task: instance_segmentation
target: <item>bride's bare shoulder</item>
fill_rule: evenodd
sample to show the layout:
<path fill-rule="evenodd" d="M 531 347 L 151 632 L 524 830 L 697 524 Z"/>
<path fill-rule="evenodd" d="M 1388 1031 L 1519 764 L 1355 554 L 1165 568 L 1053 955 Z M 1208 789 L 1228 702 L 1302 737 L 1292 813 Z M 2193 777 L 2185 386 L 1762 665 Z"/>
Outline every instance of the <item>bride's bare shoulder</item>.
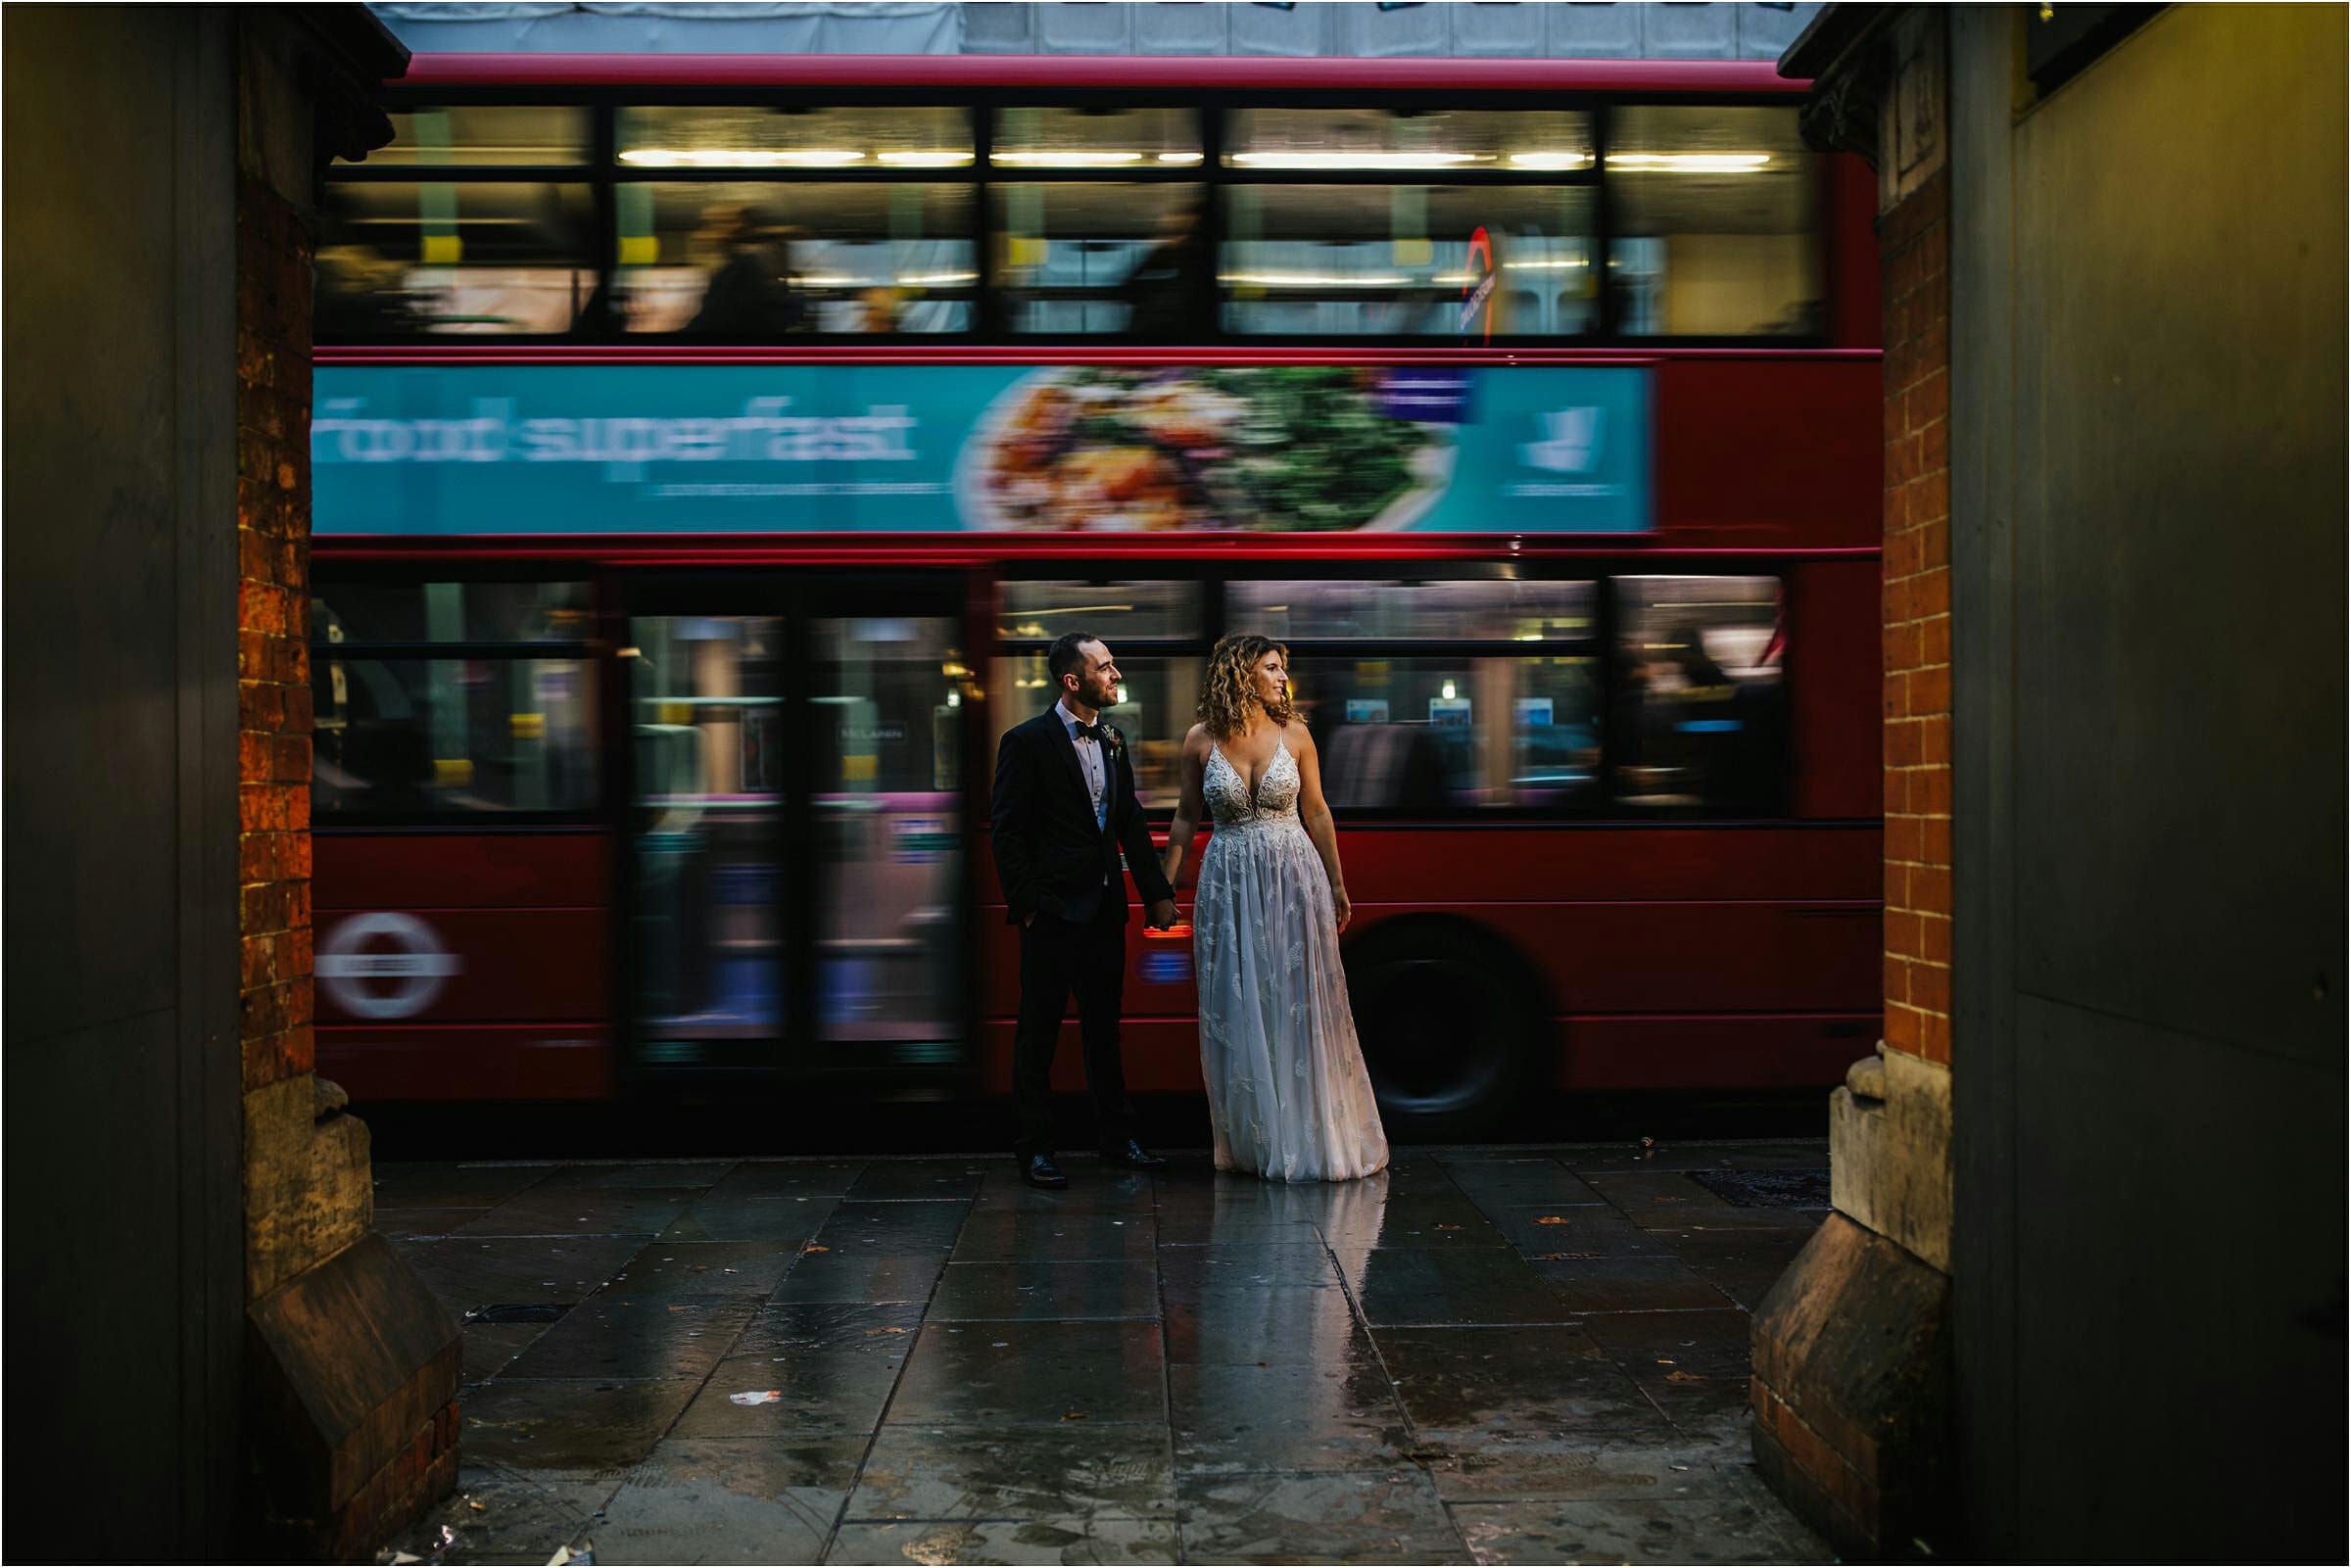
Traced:
<path fill-rule="evenodd" d="M 1181 752 L 1186 756 L 1205 755 L 1211 738 L 1208 727 L 1204 722 L 1194 724 L 1185 734 L 1181 742 Z"/>
<path fill-rule="evenodd" d="M 1293 718 L 1284 724 L 1281 732 L 1284 741 L 1294 753 L 1312 753 L 1315 748 L 1311 731 L 1303 719 Z"/>

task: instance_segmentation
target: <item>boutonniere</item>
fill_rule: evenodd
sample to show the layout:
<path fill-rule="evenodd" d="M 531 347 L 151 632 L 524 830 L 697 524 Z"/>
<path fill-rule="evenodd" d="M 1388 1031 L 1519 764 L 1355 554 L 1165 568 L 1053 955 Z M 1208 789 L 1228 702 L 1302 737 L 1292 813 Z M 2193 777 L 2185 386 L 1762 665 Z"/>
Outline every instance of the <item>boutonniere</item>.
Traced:
<path fill-rule="evenodd" d="M 1106 724 L 1102 725 L 1103 742 L 1107 753 L 1115 758 L 1123 748 L 1123 736 L 1115 727 Z"/>

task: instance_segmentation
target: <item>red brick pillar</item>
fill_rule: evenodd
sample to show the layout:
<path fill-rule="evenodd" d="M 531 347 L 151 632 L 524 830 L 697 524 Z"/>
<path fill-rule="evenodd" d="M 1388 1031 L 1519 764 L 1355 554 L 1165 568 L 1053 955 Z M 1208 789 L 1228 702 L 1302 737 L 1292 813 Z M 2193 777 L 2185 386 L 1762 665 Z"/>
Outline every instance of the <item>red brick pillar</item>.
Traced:
<path fill-rule="evenodd" d="M 1888 1048 L 1946 1066 L 1950 1063 L 1951 864 L 1951 629 L 1950 625 L 1948 173 L 1939 169 L 1883 215 L 1880 230 L 1884 288 L 1886 481 L 1883 564 L 1885 957 L 1885 1041 Z"/>
<path fill-rule="evenodd" d="M 342 1091 L 314 1076 L 310 809 L 312 704 L 308 652 L 313 218 L 308 208 L 319 160 L 335 151 L 354 156 L 381 143 L 390 127 L 367 104 L 383 74 L 400 70 L 406 54 L 360 7 L 241 9 L 237 47 L 236 385 L 238 548 L 240 1018 L 246 1327 L 244 1453 L 253 1550 L 297 1560 L 358 1561 L 456 1483 L 460 1339 L 445 1308 L 373 1230 L 368 1129 L 345 1112 Z"/>
<path fill-rule="evenodd" d="M 248 178 L 240 182 L 237 342 L 241 1019 L 245 1091 L 261 1090 L 312 1071 L 310 793 L 312 704 L 307 653 L 309 535 L 310 288 L 312 246 L 301 214 L 267 187 Z"/>
<path fill-rule="evenodd" d="M 1941 1541 L 1949 1513 L 1947 1471 L 1950 1366 L 1952 807 L 1949 419 L 1949 184 L 1944 138 L 1946 19 L 1930 7 L 1828 7 L 1781 65 L 1784 72 L 1814 78 L 1806 133 L 1868 157 L 1879 175 L 1885 486 L 1882 530 L 1884 1035 L 1877 1055 L 1854 1065 L 1831 1102 L 1832 1214 L 1762 1304 L 1751 1329 L 1752 1451 L 1763 1478 L 1849 1559 L 1909 1555 L 1914 1540 Z"/>

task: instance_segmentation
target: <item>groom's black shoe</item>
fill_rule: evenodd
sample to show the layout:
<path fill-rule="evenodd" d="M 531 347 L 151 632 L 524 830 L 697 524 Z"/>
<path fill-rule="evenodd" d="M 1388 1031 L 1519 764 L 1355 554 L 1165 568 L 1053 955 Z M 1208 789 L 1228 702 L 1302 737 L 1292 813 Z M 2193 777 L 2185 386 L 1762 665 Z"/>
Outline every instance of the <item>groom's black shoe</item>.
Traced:
<path fill-rule="evenodd" d="M 1107 1164 L 1138 1169 L 1156 1169 L 1166 1165 L 1166 1160 L 1148 1153 L 1133 1138 L 1128 1138 L 1122 1145 L 1103 1148 L 1100 1159 Z"/>
<path fill-rule="evenodd" d="M 1048 1190 L 1066 1189 L 1069 1183 L 1050 1156 L 1042 1154 L 1029 1156 L 1023 1164 L 1022 1178 L 1030 1185 Z"/>

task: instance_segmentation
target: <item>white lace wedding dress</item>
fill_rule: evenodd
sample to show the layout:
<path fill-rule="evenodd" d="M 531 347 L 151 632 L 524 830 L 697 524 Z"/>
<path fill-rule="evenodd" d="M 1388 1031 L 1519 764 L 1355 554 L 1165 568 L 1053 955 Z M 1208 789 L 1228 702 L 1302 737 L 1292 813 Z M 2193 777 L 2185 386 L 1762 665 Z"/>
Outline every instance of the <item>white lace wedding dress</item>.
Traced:
<path fill-rule="evenodd" d="M 1376 1172 L 1386 1164 L 1389 1151 L 1352 1020 L 1327 876 L 1297 812 L 1300 770 L 1282 743 L 1250 798 L 1247 783 L 1212 741 L 1202 787 L 1216 827 L 1197 875 L 1193 924 L 1204 1074 L 1210 1102 L 1217 1167 L 1290 1181 L 1342 1180 Z"/>

